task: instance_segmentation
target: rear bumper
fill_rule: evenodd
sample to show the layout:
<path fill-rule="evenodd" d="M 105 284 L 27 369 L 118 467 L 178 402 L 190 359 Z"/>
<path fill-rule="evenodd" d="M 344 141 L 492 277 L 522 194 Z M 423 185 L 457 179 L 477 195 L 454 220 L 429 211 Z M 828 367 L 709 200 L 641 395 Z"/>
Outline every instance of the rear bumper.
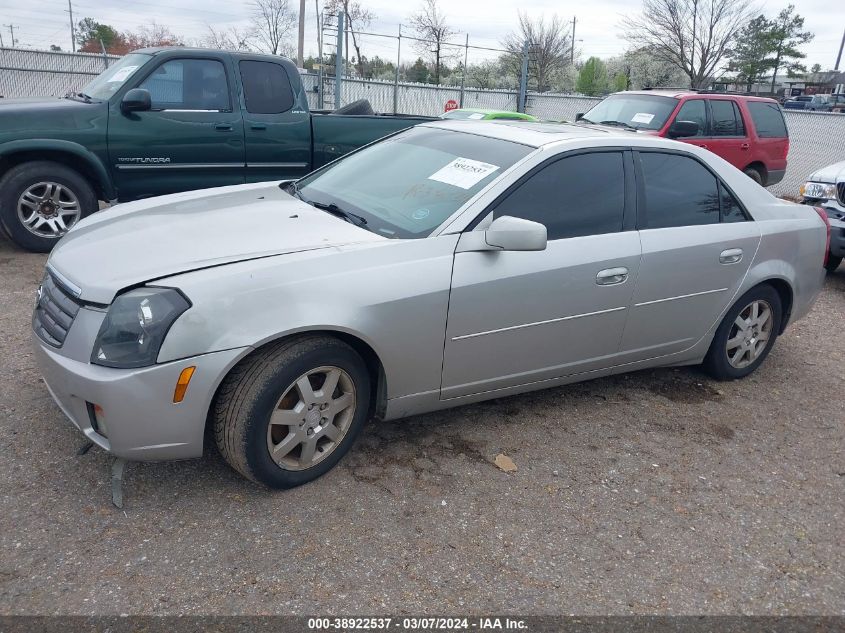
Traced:
<path fill-rule="evenodd" d="M 35 356 L 48 390 L 56 403 L 68 418 L 88 439 L 116 456 L 139 461 L 182 459 L 202 456 L 205 423 L 209 407 L 218 384 L 243 353 L 243 349 L 226 350 L 145 368 L 124 370 L 101 367 L 62 356 L 41 341 L 33 331 L 32 337 Z M 175 385 L 181 370 L 192 365 L 197 367 L 183 401 L 177 404 L 172 402 Z M 102 406 L 105 430 L 95 425 L 89 404 Z"/>

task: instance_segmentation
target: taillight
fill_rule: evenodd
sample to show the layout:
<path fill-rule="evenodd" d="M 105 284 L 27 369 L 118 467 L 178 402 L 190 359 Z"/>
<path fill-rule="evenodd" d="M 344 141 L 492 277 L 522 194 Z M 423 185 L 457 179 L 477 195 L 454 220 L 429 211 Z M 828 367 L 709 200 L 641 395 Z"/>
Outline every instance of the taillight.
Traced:
<path fill-rule="evenodd" d="M 831 226 L 828 215 L 824 209 L 820 207 L 813 207 L 825 224 L 826 230 L 826 243 L 825 247 L 823 264 L 825 267 L 828 263 L 829 252 L 831 236 Z"/>
<path fill-rule="evenodd" d="M 788 154 L 789 150 L 789 140 L 787 137 L 784 147 L 783 160 L 787 159 Z"/>

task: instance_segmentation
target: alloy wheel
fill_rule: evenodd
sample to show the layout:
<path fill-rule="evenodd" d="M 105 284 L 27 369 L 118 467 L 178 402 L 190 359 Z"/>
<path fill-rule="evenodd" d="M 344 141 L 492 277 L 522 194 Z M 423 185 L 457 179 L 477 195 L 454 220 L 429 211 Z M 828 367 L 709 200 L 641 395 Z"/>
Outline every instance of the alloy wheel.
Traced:
<path fill-rule="evenodd" d="M 731 327 L 726 346 L 726 350 L 728 361 L 734 368 L 743 369 L 755 362 L 765 350 L 772 335 L 773 313 L 771 305 L 763 300 L 754 300 L 739 313 Z"/>
<path fill-rule="evenodd" d="M 81 206 L 77 197 L 71 189 L 64 185 L 54 182 L 39 182 L 29 186 L 19 197 L 17 207 L 18 218 L 23 226 L 30 232 L 39 237 L 58 238 L 65 234 L 81 217 Z"/>

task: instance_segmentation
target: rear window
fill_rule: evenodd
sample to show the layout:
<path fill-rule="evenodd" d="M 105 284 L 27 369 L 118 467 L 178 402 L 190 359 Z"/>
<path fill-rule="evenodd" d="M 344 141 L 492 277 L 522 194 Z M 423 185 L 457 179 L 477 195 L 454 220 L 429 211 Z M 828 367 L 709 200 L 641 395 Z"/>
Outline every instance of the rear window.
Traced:
<path fill-rule="evenodd" d="M 783 115 L 778 105 L 771 103 L 760 101 L 749 101 L 747 105 L 756 129 L 758 137 L 765 138 L 782 138 L 789 137 Z"/>

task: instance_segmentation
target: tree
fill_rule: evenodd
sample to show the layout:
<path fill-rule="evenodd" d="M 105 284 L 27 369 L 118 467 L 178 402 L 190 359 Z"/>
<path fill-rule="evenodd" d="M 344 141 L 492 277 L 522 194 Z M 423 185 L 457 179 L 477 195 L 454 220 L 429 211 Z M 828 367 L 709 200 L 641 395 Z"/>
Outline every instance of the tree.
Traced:
<path fill-rule="evenodd" d="M 576 90 L 584 95 L 595 96 L 603 94 L 608 91 L 608 80 L 607 69 L 603 61 L 596 57 L 590 57 L 580 71 L 576 85 Z"/>
<path fill-rule="evenodd" d="M 142 26 L 135 32 L 129 31 L 124 32 L 122 35 L 126 45 L 125 50 L 121 52 L 117 51 L 117 54 L 124 54 L 140 48 L 170 46 L 182 46 L 183 43 L 180 38 L 172 33 L 168 27 L 159 24 L 154 21 L 151 24 Z"/>
<path fill-rule="evenodd" d="M 448 45 L 448 39 L 457 33 L 446 24 L 446 16 L 440 9 L 436 0 L 424 0 L 421 9 L 410 17 L 411 24 L 423 42 L 417 42 L 416 46 L 419 51 L 429 56 L 433 64 L 434 72 L 433 77 L 434 83 L 439 84 L 445 58 L 449 57 L 448 53 L 443 48 Z"/>
<path fill-rule="evenodd" d="M 679 68 L 687 77 L 691 88 L 703 88 L 711 76 L 719 70 L 730 53 L 730 47 L 742 26 L 750 17 L 752 11 L 749 0 L 643 0 L 642 14 L 625 17 L 622 25 L 624 36 L 629 42 L 638 47 L 647 47 L 655 55 Z"/>
<path fill-rule="evenodd" d="M 736 82 L 746 84 L 746 91 L 751 91 L 753 85 L 759 81 L 772 66 L 769 56 L 772 51 L 772 23 L 763 15 L 758 15 L 738 32 L 733 48 L 731 61 L 728 67 L 729 71 L 736 72 Z"/>
<path fill-rule="evenodd" d="M 816 63 L 811 68 L 810 72 L 815 74 L 816 73 L 820 73 L 822 69 L 822 67 L 820 64 Z"/>
<path fill-rule="evenodd" d="M 533 80 L 537 91 L 546 91 L 551 88 L 552 78 L 566 68 L 571 58 L 572 40 L 568 25 L 556 14 L 548 21 L 542 16 L 531 18 L 526 12 L 518 12 L 519 25 L 518 30 L 509 34 L 502 43 L 504 48 L 508 50 L 505 60 L 509 71 L 519 76 L 521 69 L 524 43 L 528 42 L 529 68 L 529 81 Z"/>
<path fill-rule="evenodd" d="M 199 39 L 199 44 L 201 47 L 210 48 L 221 50 L 244 51 L 248 51 L 252 50 L 252 43 L 255 37 L 255 32 L 251 29 L 240 29 L 236 26 L 232 26 L 227 29 L 216 30 L 212 25 L 207 25 L 207 35 Z"/>
<path fill-rule="evenodd" d="M 775 86 L 778 70 L 785 69 L 788 77 L 794 77 L 797 72 L 806 72 L 806 67 L 798 61 L 807 56 L 797 48 L 802 45 L 809 42 L 814 38 L 814 34 L 808 31 L 803 31 L 804 18 L 794 13 L 795 6 L 790 4 L 787 8 L 783 9 L 772 22 L 771 39 L 774 48 L 771 63 L 772 72 L 771 93 L 775 93 Z"/>
<path fill-rule="evenodd" d="M 288 0 L 252 0 L 253 11 L 252 22 L 254 29 L 258 48 L 264 52 L 276 55 L 282 53 L 284 49 L 292 48 L 289 37 L 298 20 L 298 15 L 291 6 Z"/>
<path fill-rule="evenodd" d="M 619 73 L 614 76 L 613 80 L 613 84 L 614 90 L 618 92 L 628 90 L 629 77 L 624 73 Z"/>
<path fill-rule="evenodd" d="M 364 77 L 364 67 L 359 38 L 356 32 L 366 29 L 377 16 L 370 10 L 364 7 L 357 0 L 326 0 L 324 10 L 326 14 L 336 15 L 338 11 L 343 10 L 345 18 L 346 47 L 348 51 L 348 39 L 351 32 L 356 61 L 356 66 L 360 77 Z"/>
<path fill-rule="evenodd" d="M 422 58 L 418 58 L 414 64 L 405 72 L 406 80 L 410 82 L 419 83 L 427 83 L 429 78 L 429 70 Z"/>
<path fill-rule="evenodd" d="M 466 75 L 469 82 L 481 89 L 490 89 L 497 87 L 499 79 L 503 73 L 500 64 L 493 60 L 485 60 L 478 64 L 473 64 L 468 66 Z"/>
<path fill-rule="evenodd" d="M 57 52 L 58 52 L 62 51 L 62 47 L 54 44 L 51 44 L 50 47 L 50 51 Z"/>
<path fill-rule="evenodd" d="M 103 48 L 109 53 L 124 54 L 126 46 L 126 41 L 122 34 L 110 25 L 102 24 L 87 16 L 78 22 L 76 32 L 76 40 L 79 44 L 78 51 L 83 52 L 92 52 L 101 53 Z"/>

